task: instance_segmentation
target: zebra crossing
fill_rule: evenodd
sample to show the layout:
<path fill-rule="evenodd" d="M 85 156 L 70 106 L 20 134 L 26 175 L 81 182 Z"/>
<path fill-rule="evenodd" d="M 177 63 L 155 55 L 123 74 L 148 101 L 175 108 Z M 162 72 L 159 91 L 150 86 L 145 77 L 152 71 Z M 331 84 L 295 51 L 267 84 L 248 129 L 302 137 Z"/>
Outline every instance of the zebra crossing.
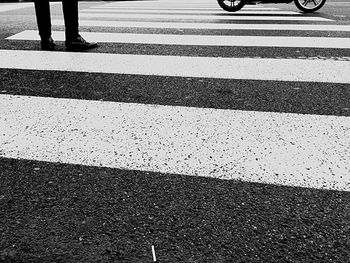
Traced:
<path fill-rule="evenodd" d="M 273 112 L 264 112 L 163 105 L 151 104 L 81 100 L 9 95 L 0 95 L 0 126 L 5 127 L 0 138 L 0 157 L 79 164 L 194 176 L 200 176 L 274 184 L 350 191 L 350 125 L 350 117 Z M 104 43 L 129 45 L 134 44 L 168 46 L 220 47 L 252 47 L 263 49 L 268 47 L 349 50 L 350 38 L 342 37 L 279 36 L 277 31 L 305 32 L 309 31 L 350 32 L 350 26 L 333 24 L 332 20 L 318 15 L 308 16 L 292 11 L 285 11 L 268 7 L 252 6 L 233 14 L 226 13 L 209 1 L 198 6 L 192 2 L 113 2 L 80 11 L 80 26 L 90 28 L 80 33 L 89 40 Z M 253 53 L 250 57 L 201 56 L 100 53 L 95 51 L 85 53 L 51 52 L 23 50 L 0 50 L 0 68 L 62 72 L 97 73 L 166 77 L 211 79 L 272 81 L 277 87 L 281 82 L 304 83 L 327 83 L 335 85 L 350 85 L 350 63 L 348 57 L 324 59 L 260 57 Z M 203 30 L 213 30 L 275 31 L 271 36 L 223 34 L 202 34 Z M 7 41 L 38 41 L 37 30 L 23 31 L 8 37 Z M 166 29 L 187 29 L 196 30 L 197 34 L 178 34 L 162 33 Z M 124 28 L 157 29 L 156 33 L 118 32 Z M 64 41 L 64 31 L 54 30 L 53 37 L 58 41 Z M 61 18 L 55 18 L 52 24 L 59 27 L 64 24 Z"/>

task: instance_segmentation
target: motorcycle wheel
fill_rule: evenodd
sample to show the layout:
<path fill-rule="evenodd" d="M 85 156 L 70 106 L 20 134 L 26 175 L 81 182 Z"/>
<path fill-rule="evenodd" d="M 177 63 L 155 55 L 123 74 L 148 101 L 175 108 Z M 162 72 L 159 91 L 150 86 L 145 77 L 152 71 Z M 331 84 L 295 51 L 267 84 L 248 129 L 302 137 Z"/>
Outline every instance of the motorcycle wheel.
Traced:
<path fill-rule="evenodd" d="M 225 10 L 226 11 L 230 12 L 234 12 L 240 10 L 245 4 L 245 0 L 217 0 L 217 1 L 221 8 Z"/>
<path fill-rule="evenodd" d="M 314 12 L 318 10 L 325 4 L 326 0 L 294 0 L 294 2 L 297 7 L 297 8 L 306 13 L 309 13 Z"/>

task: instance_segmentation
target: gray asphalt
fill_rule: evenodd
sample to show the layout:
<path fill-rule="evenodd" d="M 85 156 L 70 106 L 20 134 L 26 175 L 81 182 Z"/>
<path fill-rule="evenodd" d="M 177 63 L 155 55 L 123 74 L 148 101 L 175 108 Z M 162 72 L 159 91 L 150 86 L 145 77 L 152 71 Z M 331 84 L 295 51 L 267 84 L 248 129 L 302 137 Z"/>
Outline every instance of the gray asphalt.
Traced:
<path fill-rule="evenodd" d="M 153 173 L 23 160 L 0 158 L 0 262 L 152 262 L 151 245 L 155 247 L 158 262 L 348 262 L 350 257 L 350 193 L 316 189 L 280 186 L 168 174 Z M 327 84 L 323 83 L 209 79 L 89 73 L 59 72 L 0 69 L 0 93 L 5 94 L 111 101 L 212 108 L 343 116 L 350 116 L 350 88 L 348 84 Z M 229 57 L 272 57 L 345 58 L 350 57 L 349 50 L 326 49 L 215 47 L 174 46 L 127 44 L 102 44 L 99 48 L 90 52 L 137 54 Z M 25 50 L 40 50 L 37 41 L 9 41 L 4 38 L 28 29 L 36 29 L 33 10 L 23 9 L 18 11 L 0 13 L 0 49 Z M 255 35 L 255 32 L 202 30 L 179 30 L 82 28 L 81 31 L 142 33 Z M 332 24 L 350 25 L 350 6 L 331 0 L 317 15 L 336 20 Z M 268 31 L 260 34 L 269 35 L 338 37 L 350 37 L 350 33 L 328 32 L 290 32 Z M 80 9 L 101 4 L 93 2 L 80 2 Z M 297 10 L 293 5 L 276 5 L 283 10 Z M 60 7 L 52 7 L 52 14 L 60 14 Z M 57 48 L 63 50 L 62 41 Z M 57 25 L 54 29 L 63 30 Z"/>
<path fill-rule="evenodd" d="M 350 194 L 343 192 L 318 190 L 249 183 L 205 178 L 79 166 L 7 159 L 1 159 L 1 181 L 0 192 L 1 209 L 0 228 L 1 232 L 0 255 L 3 262 L 152 262 L 151 245 L 155 247 L 158 262 L 347 262 L 350 256 L 349 245 L 349 215 Z"/>

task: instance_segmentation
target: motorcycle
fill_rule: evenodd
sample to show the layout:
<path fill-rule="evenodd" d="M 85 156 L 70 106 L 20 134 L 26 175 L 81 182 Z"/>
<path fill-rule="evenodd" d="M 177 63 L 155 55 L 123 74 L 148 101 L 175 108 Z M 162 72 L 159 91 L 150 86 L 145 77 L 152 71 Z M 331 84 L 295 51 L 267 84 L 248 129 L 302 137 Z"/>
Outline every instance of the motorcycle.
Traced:
<path fill-rule="evenodd" d="M 264 4 L 265 3 L 289 3 L 294 2 L 294 3 L 297 7 L 297 8 L 306 13 L 309 13 L 314 12 L 318 10 L 325 4 L 326 0 L 217 0 L 218 3 L 221 7 L 223 9 L 230 12 L 234 12 L 240 10 L 243 6 L 248 5 L 252 5 L 260 3 Z"/>

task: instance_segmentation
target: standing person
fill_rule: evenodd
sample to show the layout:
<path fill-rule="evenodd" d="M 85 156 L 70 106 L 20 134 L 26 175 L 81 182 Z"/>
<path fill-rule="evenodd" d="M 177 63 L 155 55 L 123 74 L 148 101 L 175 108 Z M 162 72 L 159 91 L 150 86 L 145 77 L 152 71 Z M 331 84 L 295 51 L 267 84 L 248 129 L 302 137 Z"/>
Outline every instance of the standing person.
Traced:
<path fill-rule="evenodd" d="M 64 20 L 65 26 L 65 45 L 67 51 L 81 51 L 90 49 L 98 47 L 97 43 L 90 43 L 86 41 L 79 35 L 78 12 L 78 0 L 62 0 Z M 50 51 L 55 49 L 55 43 L 51 35 L 51 26 L 50 7 L 49 0 L 34 0 L 35 9 L 39 33 L 41 40 L 41 49 Z"/>

